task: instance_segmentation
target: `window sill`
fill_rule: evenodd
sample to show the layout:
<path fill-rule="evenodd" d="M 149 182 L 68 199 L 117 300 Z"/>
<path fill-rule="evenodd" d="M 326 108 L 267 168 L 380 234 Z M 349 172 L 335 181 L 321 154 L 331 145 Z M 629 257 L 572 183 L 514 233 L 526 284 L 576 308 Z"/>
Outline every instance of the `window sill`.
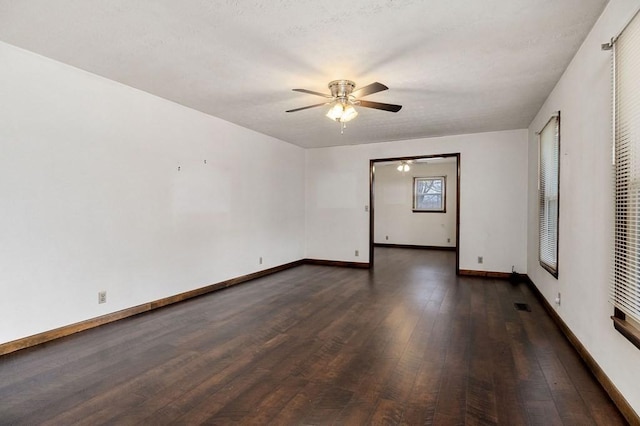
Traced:
<path fill-rule="evenodd" d="M 618 318 L 615 316 L 610 317 L 614 323 L 614 328 L 624 336 L 628 340 L 635 346 L 640 350 L 640 330 L 634 326 L 624 319 Z"/>
<path fill-rule="evenodd" d="M 554 268 L 540 260 L 539 262 L 541 267 L 551 274 L 554 278 L 558 279 L 558 271 L 557 267 L 555 268 Z"/>

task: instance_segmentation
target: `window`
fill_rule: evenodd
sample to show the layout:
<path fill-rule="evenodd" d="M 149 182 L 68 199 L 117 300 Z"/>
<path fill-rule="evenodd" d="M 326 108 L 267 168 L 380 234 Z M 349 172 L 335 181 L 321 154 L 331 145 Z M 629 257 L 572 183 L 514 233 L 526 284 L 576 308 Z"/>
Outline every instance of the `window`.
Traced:
<path fill-rule="evenodd" d="M 541 266 L 551 273 L 554 277 L 558 278 L 558 239 L 559 205 L 559 160 L 560 138 L 560 117 L 559 113 L 550 119 L 539 134 L 539 259 Z"/>
<path fill-rule="evenodd" d="M 619 331 L 640 348 L 640 335 L 636 326 L 640 319 L 640 78 L 640 17 L 636 16 L 613 43 L 614 107 L 615 214 L 614 235 L 614 250 L 612 274 L 611 299 L 615 307 L 614 324 Z"/>
<path fill-rule="evenodd" d="M 445 187 L 446 177 L 442 176 L 438 177 L 430 177 L 414 178 L 414 193 L 413 212 L 446 212 L 446 202 Z"/>

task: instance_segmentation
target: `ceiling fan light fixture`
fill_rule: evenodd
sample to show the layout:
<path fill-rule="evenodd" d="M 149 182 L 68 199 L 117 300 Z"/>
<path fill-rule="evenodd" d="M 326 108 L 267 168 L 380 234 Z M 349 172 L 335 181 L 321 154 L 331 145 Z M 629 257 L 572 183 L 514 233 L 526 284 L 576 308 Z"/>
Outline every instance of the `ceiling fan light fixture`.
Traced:
<path fill-rule="evenodd" d="M 355 118 L 358 114 L 358 113 L 354 106 L 343 99 L 339 99 L 332 103 L 326 115 L 329 119 L 343 123 L 349 122 Z"/>
<path fill-rule="evenodd" d="M 350 104 L 345 107 L 341 117 L 340 116 L 340 121 L 343 122 L 348 122 L 355 118 L 358 114 L 357 110 L 351 105 Z"/>
<path fill-rule="evenodd" d="M 340 121 L 345 109 L 343 104 L 342 102 L 338 100 L 333 103 L 332 104 L 328 111 L 326 115 L 329 119 L 336 121 Z"/>
<path fill-rule="evenodd" d="M 410 171 L 410 167 L 408 163 L 405 161 L 401 161 L 397 169 L 400 172 L 406 172 Z"/>

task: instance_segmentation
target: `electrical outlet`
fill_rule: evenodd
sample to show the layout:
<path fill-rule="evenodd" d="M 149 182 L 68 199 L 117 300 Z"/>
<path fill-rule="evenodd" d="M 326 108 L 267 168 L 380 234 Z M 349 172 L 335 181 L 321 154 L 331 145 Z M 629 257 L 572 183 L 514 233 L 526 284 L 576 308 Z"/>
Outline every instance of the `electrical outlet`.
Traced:
<path fill-rule="evenodd" d="M 451 241 L 451 239 L 449 238 L 447 238 L 447 243 L 450 243 Z"/>
<path fill-rule="evenodd" d="M 367 205 L 365 205 L 365 212 L 368 212 L 369 210 L 369 206 Z"/>
<path fill-rule="evenodd" d="M 101 291 L 99 292 L 98 293 L 98 302 L 99 304 L 103 304 L 106 303 L 106 298 L 107 296 L 106 291 Z"/>
<path fill-rule="evenodd" d="M 389 236 L 386 236 L 385 239 L 388 240 L 389 240 Z"/>
<path fill-rule="evenodd" d="M 263 264 L 263 257 L 259 257 L 259 263 L 260 265 Z"/>
<path fill-rule="evenodd" d="M 483 256 L 478 256 L 478 264 L 483 264 Z"/>
<path fill-rule="evenodd" d="M 359 255 L 359 250 L 355 250 L 355 256 L 358 257 Z"/>
<path fill-rule="evenodd" d="M 560 306 L 561 304 L 561 294 L 562 293 L 558 292 L 557 297 L 555 300 L 556 305 Z"/>

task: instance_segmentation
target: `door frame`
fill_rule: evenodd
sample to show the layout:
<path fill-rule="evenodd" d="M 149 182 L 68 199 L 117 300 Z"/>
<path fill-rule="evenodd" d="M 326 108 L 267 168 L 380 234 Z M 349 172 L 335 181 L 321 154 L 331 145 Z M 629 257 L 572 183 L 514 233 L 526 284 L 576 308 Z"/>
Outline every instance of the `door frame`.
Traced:
<path fill-rule="evenodd" d="M 456 262 L 455 271 L 458 276 L 460 272 L 460 266 L 459 262 L 460 256 L 460 196 L 461 160 L 461 154 L 459 153 L 436 154 L 432 154 L 413 156 L 374 159 L 370 159 L 369 174 L 369 267 L 373 269 L 374 263 L 374 239 L 375 197 L 374 191 L 375 187 L 375 164 L 381 162 L 404 161 L 421 159 L 451 157 L 456 158 L 457 177 L 456 182 L 456 234 L 455 239 L 456 245 L 455 249 L 456 257 Z"/>

